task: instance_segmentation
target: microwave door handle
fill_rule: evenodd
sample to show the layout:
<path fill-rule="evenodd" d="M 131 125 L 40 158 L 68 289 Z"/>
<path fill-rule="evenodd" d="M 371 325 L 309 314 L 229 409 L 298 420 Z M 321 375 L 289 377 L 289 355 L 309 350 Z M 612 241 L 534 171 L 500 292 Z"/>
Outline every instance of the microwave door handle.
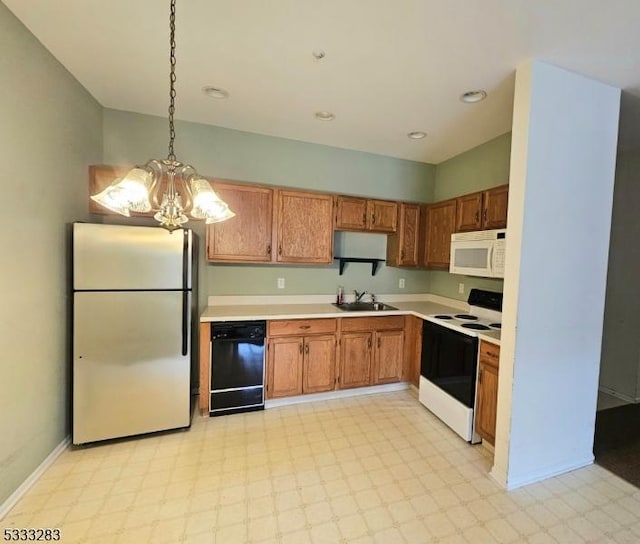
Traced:
<path fill-rule="evenodd" d="M 490 247 L 489 256 L 488 268 L 490 276 L 494 277 L 495 273 L 494 268 L 494 260 L 493 260 L 495 245 L 493 242 Z"/>

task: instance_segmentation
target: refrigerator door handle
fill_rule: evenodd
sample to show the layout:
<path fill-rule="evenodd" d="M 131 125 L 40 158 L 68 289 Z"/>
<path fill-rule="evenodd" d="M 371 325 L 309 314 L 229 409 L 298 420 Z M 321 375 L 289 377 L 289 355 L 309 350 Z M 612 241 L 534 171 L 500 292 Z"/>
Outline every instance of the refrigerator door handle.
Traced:
<path fill-rule="evenodd" d="M 188 354 L 188 341 L 189 333 L 188 329 L 189 325 L 189 292 L 184 289 L 182 300 L 182 355 L 185 356 Z"/>

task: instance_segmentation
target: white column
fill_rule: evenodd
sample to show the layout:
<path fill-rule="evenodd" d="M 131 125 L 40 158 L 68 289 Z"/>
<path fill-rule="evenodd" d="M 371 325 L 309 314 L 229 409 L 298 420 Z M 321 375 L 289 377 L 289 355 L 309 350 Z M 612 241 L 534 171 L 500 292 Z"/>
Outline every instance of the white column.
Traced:
<path fill-rule="evenodd" d="M 538 61 L 530 61 L 517 68 L 512 139 L 506 272 L 505 279 L 497 430 L 493 476 L 509 489 L 568 471 L 593 462 L 593 439 L 596 408 L 619 114 L 620 90 L 577 74 Z"/>

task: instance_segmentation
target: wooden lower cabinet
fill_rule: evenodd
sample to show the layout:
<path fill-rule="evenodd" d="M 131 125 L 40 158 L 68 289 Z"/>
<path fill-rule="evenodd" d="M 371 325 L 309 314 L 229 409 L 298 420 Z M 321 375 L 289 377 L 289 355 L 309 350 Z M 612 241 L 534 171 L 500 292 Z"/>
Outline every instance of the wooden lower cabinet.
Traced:
<path fill-rule="evenodd" d="M 371 381 L 371 370 L 373 357 L 372 348 L 372 332 L 345 332 L 341 334 L 340 343 L 340 372 L 339 385 L 341 389 L 345 389 L 370 385 Z"/>
<path fill-rule="evenodd" d="M 405 348 L 404 316 L 356 318 L 342 319 L 340 342 L 340 360 L 339 387 L 343 389 L 397 382 L 403 378 Z"/>
<path fill-rule="evenodd" d="M 330 391 L 335 388 L 336 352 L 336 340 L 335 335 L 326 335 L 324 336 L 311 336 L 304 339 L 303 380 L 302 393 L 308 393 Z"/>
<path fill-rule="evenodd" d="M 403 367 L 404 355 L 404 330 L 394 330 L 392 331 L 380 331 L 374 333 L 375 343 L 375 351 L 373 373 L 373 384 L 380 384 L 397 382 L 401 380 Z"/>
<path fill-rule="evenodd" d="M 302 319 L 285 321 L 270 321 L 268 327 L 267 384 L 267 399 L 334 390 L 336 380 L 336 319 Z"/>
<path fill-rule="evenodd" d="M 495 444 L 495 436 L 497 409 L 498 381 L 499 357 L 500 347 L 485 341 L 481 341 L 478 368 L 478 382 L 476 406 L 475 421 L 475 432 L 492 445 Z"/>
<path fill-rule="evenodd" d="M 275 398 L 298 395 L 302 393 L 303 379 L 302 381 L 303 359 L 304 341 L 303 337 L 283 337 L 270 339 L 268 349 L 267 398 Z"/>

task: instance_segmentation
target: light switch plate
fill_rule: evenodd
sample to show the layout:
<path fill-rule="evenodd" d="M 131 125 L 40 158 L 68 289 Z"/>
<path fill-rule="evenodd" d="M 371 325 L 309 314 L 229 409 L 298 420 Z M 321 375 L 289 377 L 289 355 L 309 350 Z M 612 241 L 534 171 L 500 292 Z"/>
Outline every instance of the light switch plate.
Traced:
<path fill-rule="evenodd" d="M 284 289 L 285 287 L 285 278 L 277 278 L 277 288 L 280 289 Z"/>
<path fill-rule="evenodd" d="M 405 280 L 404 278 L 400 278 L 399 281 L 399 287 L 400 289 L 404 289 L 405 287 Z"/>

